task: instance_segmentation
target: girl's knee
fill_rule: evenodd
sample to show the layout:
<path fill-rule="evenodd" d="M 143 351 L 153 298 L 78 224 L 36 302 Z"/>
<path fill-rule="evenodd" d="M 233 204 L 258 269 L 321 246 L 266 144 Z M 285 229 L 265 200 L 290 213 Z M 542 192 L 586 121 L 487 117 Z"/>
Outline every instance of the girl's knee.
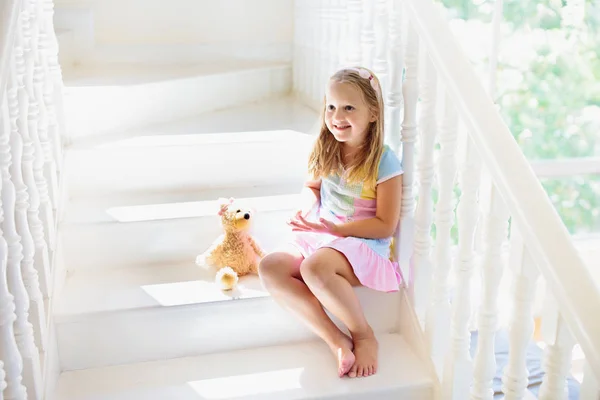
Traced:
<path fill-rule="evenodd" d="M 263 282 L 266 281 L 283 277 L 292 276 L 296 275 L 300 264 L 303 259 L 299 256 L 285 252 L 276 252 L 267 255 L 259 262 L 258 273 L 260 278 Z"/>
<path fill-rule="evenodd" d="M 300 266 L 300 274 L 303 280 L 313 286 L 320 287 L 324 286 L 331 276 L 335 274 L 335 269 L 330 266 L 322 257 L 310 257 L 304 260 Z"/>

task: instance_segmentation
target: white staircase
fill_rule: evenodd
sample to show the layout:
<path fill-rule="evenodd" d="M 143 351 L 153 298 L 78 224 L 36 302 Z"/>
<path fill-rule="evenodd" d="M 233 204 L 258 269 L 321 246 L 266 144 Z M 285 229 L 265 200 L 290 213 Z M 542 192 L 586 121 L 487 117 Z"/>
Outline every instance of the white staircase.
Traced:
<path fill-rule="evenodd" d="M 574 346 L 584 355 L 580 400 L 597 400 L 600 389 L 600 325 L 595 317 L 600 306 L 600 292 L 527 162 L 432 0 L 397 0 L 257 1 L 259 9 L 244 0 L 232 11 L 229 2 L 193 1 L 187 14 L 174 5 L 165 13 L 141 0 L 106 1 L 56 0 L 58 14 L 53 18 L 54 0 L 8 0 L 0 4 L 0 400 L 53 400 L 374 399 L 441 400 L 488 399 L 502 393 L 507 400 L 531 399 L 527 347 L 532 336 L 535 298 L 547 298 L 542 313 L 545 364 L 539 399 L 563 399 Z M 214 273 L 196 266 L 194 260 L 221 232 L 217 198 L 234 196 L 256 210 L 253 233 L 268 252 L 291 236 L 285 221 L 294 210 L 316 126 L 324 82 L 339 65 L 370 66 L 382 80 L 386 104 L 386 140 L 402 156 L 405 170 L 399 239 L 394 256 L 400 261 L 408 285 L 396 294 L 355 289 L 380 342 L 378 374 L 367 378 L 337 378 L 335 360 L 319 339 L 268 296 L 256 276 L 244 277 L 233 292 L 221 292 L 214 283 Z M 506 298 L 513 308 L 506 325 L 508 357 L 497 357 L 498 306 Z M 115 43 L 115 38 L 138 38 L 151 32 L 161 43 Z M 194 34 L 221 32 L 206 44 Z M 503 274 L 511 281 L 512 292 L 498 287 Z M 477 329 L 477 347 L 469 348 L 470 333 Z M 471 282 L 482 289 L 479 297 L 471 297 Z M 452 228 L 458 228 L 458 246 L 451 243 Z M 61 43 L 62 76 L 55 39 Z M 199 40 L 181 41 L 181 34 Z"/>
<path fill-rule="evenodd" d="M 201 76 L 204 91 L 188 90 L 168 71 L 155 71 L 152 80 L 160 84 L 141 83 L 134 69 L 99 78 L 91 75 L 83 81 L 65 74 L 67 115 L 107 110 L 108 119 L 96 112 L 94 119 L 81 118 L 94 132 L 76 139 L 66 155 L 65 176 L 69 197 L 61 229 L 62 257 L 69 272 L 53 309 L 62 373 L 54 400 L 106 399 L 245 399 L 366 398 L 378 392 L 378 398 L 431 399 L 434 385 L 430 370 L 403 335 L 400 323 L 408 309 L 404 292 L 382 293 L 363 288 L 356 289 L 370 322 L 381 339 L 381 373 L 372 378 L 352 381 L 337 378 L 334 358 L 314 334 L 273 301 L 255 276 L 243 278 L 234 292 L 223 292 L 214 284 L 214 272 L 197 267 L 193 261 L 221 232 L 217 198 L 234 196 L 256 210 L 253 233 L 268 252 L 292 236 L 285 222 L 294 210 L 306 171 L 306 161 L 313 137 L 309 134 L 319 115 L 284 92 L 290 85 L 280 76 L 289 66 L 250 71 L 240 68 L 229 72 L 214 64 L 212 73 Z M 172 97 L 136 106 L 140 99 L 160 99 L 165 92 Z M 225 84 L 232 89 L 230 93 L 218 93 Z M 105 98 L 103 107 L 92 99 Z M 124 95 L 113 102 L 117 92 Z M 120 125 L 109 131 L 109 124 Z M 228 107 L 217 111 L 201 111 Z"/>

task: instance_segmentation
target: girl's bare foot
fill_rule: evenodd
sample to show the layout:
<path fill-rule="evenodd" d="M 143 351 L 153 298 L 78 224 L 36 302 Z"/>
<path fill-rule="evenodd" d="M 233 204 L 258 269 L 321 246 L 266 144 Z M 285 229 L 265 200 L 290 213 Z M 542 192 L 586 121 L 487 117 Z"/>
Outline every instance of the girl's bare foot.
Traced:
<path fill-rule="evenodd" d="M 356 358 L 352 351 L 353 347 L 353 342 L 350 338 L 344 335 L 339 342 L 333 345 L 329 345 L 332 351 L 338 362 L 338 374 L 340 378 L 347 374 L 355 363 Z"/>
<path fill-rule="evenodd" d="M 368 336 L 360 336 L 356 335 L 353 341 L 354 345 L 354 353 L 356 360 L 354 364 L 348 373 L 348 376 L 352 378 L 357 377 L 365 377 L 373 375 L 377 372 L 378 346 L 378 343 L 373 332 L 371 330 Z"/>

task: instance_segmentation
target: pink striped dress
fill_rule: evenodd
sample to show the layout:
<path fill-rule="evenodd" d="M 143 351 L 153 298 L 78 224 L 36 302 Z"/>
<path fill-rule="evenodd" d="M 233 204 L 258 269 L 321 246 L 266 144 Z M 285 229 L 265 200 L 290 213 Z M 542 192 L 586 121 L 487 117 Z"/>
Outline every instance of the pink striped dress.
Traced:
<path fill-rule="evenodd" d="M 351 237 L 338 237 L 328 234 L 308 232 L 297 232 L 292 243 L 306 259 L 319 248 L 327 247 L 335 249 L 345 255 L 360 282 L 365 286 L 376 290 L 388 292 L 397 291 L 403 280 L 398 264 L 390 260 L 390 250 L 392 238 L 374 239 Z M 376 184 L 360 183 L 349 183 L 345 180 L 343 175 L 336 174 L 323 179 L 320 192 L 321 202 L 317 211 L 309 216 L 309 219 L 315 218 L 316 214 L 328 220 L 339 223 L 376 217 L 376 201 L 377 185 L 403 173 L 402 163 L 389 147 L 385 146 L 379 163 Z"/>

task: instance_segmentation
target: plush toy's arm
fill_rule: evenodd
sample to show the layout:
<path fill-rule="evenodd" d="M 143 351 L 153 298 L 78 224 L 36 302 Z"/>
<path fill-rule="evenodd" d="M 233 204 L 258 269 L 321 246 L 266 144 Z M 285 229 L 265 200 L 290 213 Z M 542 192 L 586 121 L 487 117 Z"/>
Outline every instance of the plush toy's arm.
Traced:
<path fill-rule="evenodd" d="M 266 255 L 265 254 L 261 248 L 259 246 L 254 240 L 252 237 L 249 237 L 249 242 L 253 249 L 256 254 L 261 258 L 262 258 Z"/>
<path fill-rule="evenodd" d="M 196 260 L 196 264 L 200 266 L 209 267 L 214 267 L 218 266 L 219 262 L 218 257 L 222 252 L 223 244 L 217 239 L 205 252 L 197 256 Z"/>

